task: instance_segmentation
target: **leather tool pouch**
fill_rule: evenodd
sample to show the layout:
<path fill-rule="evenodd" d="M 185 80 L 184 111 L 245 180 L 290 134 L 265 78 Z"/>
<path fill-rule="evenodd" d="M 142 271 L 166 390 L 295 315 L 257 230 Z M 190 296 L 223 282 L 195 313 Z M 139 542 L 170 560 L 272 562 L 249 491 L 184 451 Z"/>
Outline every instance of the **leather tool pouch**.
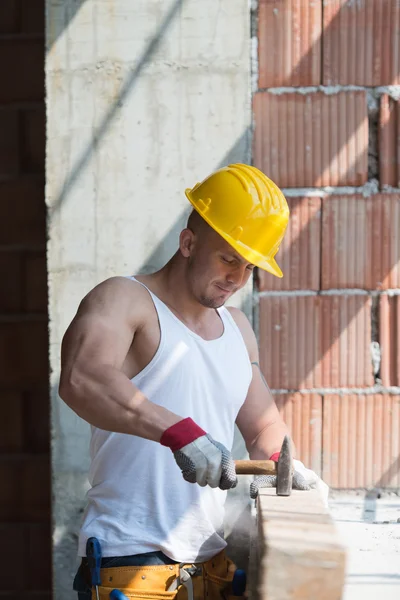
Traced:
<path fill-rule="evenodd" d="M 180 584 L 174 591 L 167 591 L 173 582 L 179 575 L 179 564 L 172 565 L 111 567 L 101 568 L 101 575 L 102 585 L 98 587 L 100 600 L 109 600 L 109 594 L 115 588 L 120 590 L 131 600 L 189 600 L 186 587 Z M 204 563 L 188 564 L 184 566 L 192 574 L 193 592 L 194 600 L 227 600 L 231 592 L 230 586 L 235 569 L 234 564 L 227 557 L 224 551 Z M 93 587 L 92 594 L 92 600 L 96 600 L 96 593 Z"/>

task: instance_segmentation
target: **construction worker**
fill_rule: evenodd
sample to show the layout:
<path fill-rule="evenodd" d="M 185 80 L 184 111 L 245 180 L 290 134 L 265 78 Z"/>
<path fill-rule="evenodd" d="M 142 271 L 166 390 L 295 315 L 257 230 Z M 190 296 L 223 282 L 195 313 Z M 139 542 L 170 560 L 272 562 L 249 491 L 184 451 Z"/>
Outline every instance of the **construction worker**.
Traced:
<path fill-rule="evenodd" d="M 134 277 L 113 277 L 96 286 L 82 301 L 62 343 L 62 364 L 59 393 L 64 402 L 92 426 L 90 488 L 79 539 L 79 555 L 83 558 L 73 584 L 80 600 L 92 598 L 90 574 L 85 556 L 86 540 L 94 535 L 100 542 L 103 556 L 100 598 L 108 598 L 112 588 L 147 598 L 175 598 L 182 588 L 179 567 L 186 564 L 196 600 L 228 594 L 233 567 L 226 555 L 222 526 L 226 493 L 238 484 L 231 452 L 235 422 L 242 435 L 251 459 L 276 459 L 287 430 L 260 370 L 256 337 L 247 318 L 239 309 L 223 307 L 233 294 L 245 285 L 256 266 L 278 277 L 283 275 L 275 259 L 288 223 L 289 211 L 284 195 L 276 185 L 256 168 L 241 163 L 220 169 L 185 193 L 194 208 L 180 236 L 178 252 L 158 272 Z M 294 461 L 293 487 L 306 490 L 317 485 L 326 492 L 327 486 L 298 460 Z M 277 485 L 274 476 L 257 477 L 251 485 L 251 497 L 256 497 L 259 487 Z"/>

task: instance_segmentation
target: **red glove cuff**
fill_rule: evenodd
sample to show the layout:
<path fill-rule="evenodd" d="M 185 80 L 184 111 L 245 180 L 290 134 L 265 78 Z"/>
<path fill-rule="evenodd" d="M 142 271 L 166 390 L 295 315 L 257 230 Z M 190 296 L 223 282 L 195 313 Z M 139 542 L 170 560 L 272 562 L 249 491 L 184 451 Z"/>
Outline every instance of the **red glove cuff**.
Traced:
<path fill-rule="evenodd" d="M 201 428 L 190 418 L 185 418 L 167 429 L 162 435 L 160 441 L 161 444 L 170 448 L 174 452 L 178 450 L 202 436 L 206 435 L 206 432 Z"/>
<path fill-rule="evenodd" d="M 281 452 L 275 452 L 272 456 L 271 454 L 270 460 L 275 461 L 273 462 L 278 462 L 279 457 L 280 453 Z"/>

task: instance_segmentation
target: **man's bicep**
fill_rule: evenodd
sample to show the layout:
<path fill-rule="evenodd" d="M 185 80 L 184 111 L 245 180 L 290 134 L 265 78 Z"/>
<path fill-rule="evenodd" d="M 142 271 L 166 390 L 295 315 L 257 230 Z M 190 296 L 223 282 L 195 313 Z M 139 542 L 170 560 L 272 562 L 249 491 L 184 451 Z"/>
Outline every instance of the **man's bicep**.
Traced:
<path fill-rule="evenodd" d="M 77 313 L 67 330 L 62 341 L 61 354 L 61 364 L 64 374 L 73 368 L 81 370 L 90 369 L 92 365 L 111 365 L 118 368 L 122 366 L 131 345 L 135 331 L 135 327 L 128 311 L 128 307 L 124 301 L 119 304 L 107 294 L 107 289 L 103 295 L 100 290 L 93 294 L 89 294 L 82 302 Z"/>
<path fill-rule="evenodd" d="M 245 441 L 248 451 L 256 442 L 258 437 L 270 426 L 280 419 L 280 415 L 271 392 L 259 365 L 258 361 L 252 361 L 252 369 L 253 375 L 246 399 L 237 416 L 236 423 Z"/>
<path fill-rule="evenodd" d="M 62 342 L 61 357 L 62 368 L 75 366 L 84 367 L 89 367 L 91 363 L 112 365 L 118 367 L 122 365 L 133 339 L 133 332 L 127 327 L 117 325 L 103 316 L 95 315 L 82 315 L 75 318 L 66 332 Z"/>

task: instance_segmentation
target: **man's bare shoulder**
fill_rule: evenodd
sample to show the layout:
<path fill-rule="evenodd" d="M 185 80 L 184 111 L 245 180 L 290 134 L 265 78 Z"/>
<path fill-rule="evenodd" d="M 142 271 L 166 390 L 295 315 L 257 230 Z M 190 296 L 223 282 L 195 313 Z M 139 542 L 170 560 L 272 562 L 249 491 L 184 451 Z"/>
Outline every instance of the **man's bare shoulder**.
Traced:
<path fill-rule="evenodd" d="M 112 314 L 116 317 L 137 316 L 143 315 L 152 306 L 152 302 L 148 292 L 141 284 L 127 277 L 115 276 L 107 279 L 96 285 L 82 300 L 78 310 L 78 314 L 90 314 L 107 315 Z"/>
<path fill-rule="evenodd" d="M 251 324 L 249 320 L 243 311 L 235 307 L 227 306 L 227 309 L 231 315 L 242 334 L 244 341 L 249 352 L 250 357 L 253 358 L 255 353 L 258 354 L 257 346 L 257 342 L 255 334 Z"/>

